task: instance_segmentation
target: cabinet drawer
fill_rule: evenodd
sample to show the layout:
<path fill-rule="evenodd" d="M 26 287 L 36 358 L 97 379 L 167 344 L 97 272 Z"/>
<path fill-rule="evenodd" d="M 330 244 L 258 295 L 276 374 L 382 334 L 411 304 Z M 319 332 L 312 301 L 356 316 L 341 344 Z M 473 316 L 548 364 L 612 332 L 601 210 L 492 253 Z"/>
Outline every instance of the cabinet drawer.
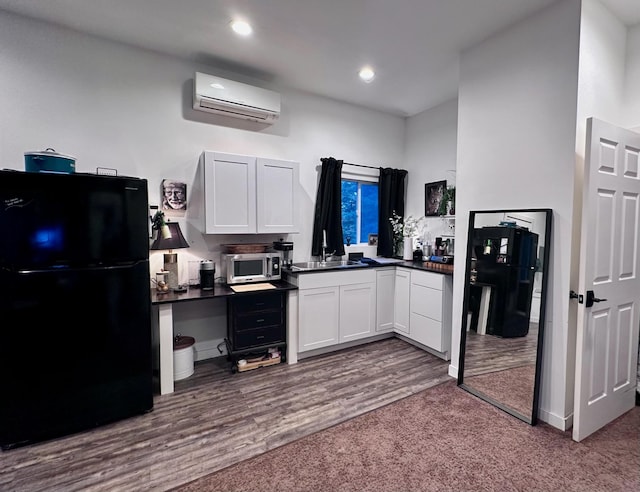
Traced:
<path fill-rule="evenodd" d="M 239 313 L 248 313 L 269 310 L 275 310 L 283 308 L 283 294 L 279 293 L 274 294 L 246 295 L 231 299 L 234 312 Z"/>
<path fill-rule="evenodd" d="M 272 343 L 279 343 L 285 341 L 285 333 L 284 326 L 266 326 L 264 327 L 236 332 L 233 341 L 234 350 L 241 350 Z"/>
<path fill-rule="evenodd" d="M 256 313 L 251 313 L 236 315 L 235 320 L 234 328 L 237 333 L 245 330 L 249 330 L 266 326 L 279 325 L 283 324 L 283 313 L 281 309 L 276 311 L 268 311 Z"/>
<path fill-rule="evenodd" d="M 433 319 L 437 321 L 442 321 L 443 300 L 442 291 L 414 284 L 411 286 L 410 301 L 410 309 L 411 313 L 416 313 Z"/>
<path fill-rule="evenodd" d="M 416 285 L 420 285 L 424 287 L 427 287 L 438 290 L 443 290 L 443 275 L 437 273 L 417 271 L 411 271 L 411 283 Z"/>
<path fill-rule="evenodd" d="M 445 350 L 443 343 L 443 332 L 442 323 L 425 316 L 412 312 L 410 316 L 411 330 L 411 338 L 420 343 L 435 350 L 440 352 Z"/>

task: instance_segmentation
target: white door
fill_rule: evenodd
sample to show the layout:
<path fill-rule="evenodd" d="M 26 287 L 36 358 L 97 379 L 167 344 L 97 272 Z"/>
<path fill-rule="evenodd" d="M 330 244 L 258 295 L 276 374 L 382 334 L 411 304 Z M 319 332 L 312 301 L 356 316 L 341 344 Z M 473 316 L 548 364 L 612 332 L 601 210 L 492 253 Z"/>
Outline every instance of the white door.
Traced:
<path fill-rule="evenodd" d="M 635 401 L 638 341 L 640 322 L 640 175 L 640 135 L 611 125 L 590 117 L 587 127 L 580 263 L 579 294 L 583 295 L 582 303 L 578 306 L 573 438 L 578 442 L 634 407 Z"/>

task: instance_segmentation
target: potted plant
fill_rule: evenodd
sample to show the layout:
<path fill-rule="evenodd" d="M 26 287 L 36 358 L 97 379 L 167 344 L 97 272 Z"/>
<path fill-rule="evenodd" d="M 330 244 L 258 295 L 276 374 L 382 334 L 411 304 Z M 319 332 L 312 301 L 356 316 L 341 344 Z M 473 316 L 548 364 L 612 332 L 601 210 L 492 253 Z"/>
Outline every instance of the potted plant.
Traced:
<path fill-rule="evenodd" d="M 455 186 L 449 186 L 444 190 L 442 199 L 439 206 L 438 213 L 440 215 L 455 215 L 455 200 L 456 190 Z"/>
<path fill-rule="evenodd" d="M 400 256 L 404 259 L 412 259 L 413 247 L 413 240 L 421 234 L 424 223 L 424 217 L 416 218 L 410 215 L 403 218 L 394 211 L 389 219 L 392 225 L 394 248 L 394 256 Z"/>

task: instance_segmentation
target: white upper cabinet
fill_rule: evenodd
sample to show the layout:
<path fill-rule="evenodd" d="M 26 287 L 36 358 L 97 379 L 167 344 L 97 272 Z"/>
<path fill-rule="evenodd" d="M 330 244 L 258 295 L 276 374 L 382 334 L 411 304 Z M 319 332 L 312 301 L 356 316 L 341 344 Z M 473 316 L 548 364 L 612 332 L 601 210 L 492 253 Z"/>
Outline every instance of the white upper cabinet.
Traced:
<path fill-rule="evenodd" d="M 293 233 L 298 232 L 298 194 L 297 189 L 299 185 L 299 166 L 297 162 L 269 159 L 258 157 L 256 162 L 257 180 L 257 233 Z"/>
<path fill-rule="evenodd" d="M 205 228 L 204 233 L 256 233 L 256 166 L 254 157 L 205 152 L 204 163 L 204 208 Z"/>
<path fill-rule="evenodd" d="M 189 209 L 189 214 L 205 234 L 266 233 L 287 233 L 298 232 L 298 208 L 299 166 L 297 162 L 285 161 L 248 156 L 205 151 L 201 157 L 198 169 L 198 175 Z"/>

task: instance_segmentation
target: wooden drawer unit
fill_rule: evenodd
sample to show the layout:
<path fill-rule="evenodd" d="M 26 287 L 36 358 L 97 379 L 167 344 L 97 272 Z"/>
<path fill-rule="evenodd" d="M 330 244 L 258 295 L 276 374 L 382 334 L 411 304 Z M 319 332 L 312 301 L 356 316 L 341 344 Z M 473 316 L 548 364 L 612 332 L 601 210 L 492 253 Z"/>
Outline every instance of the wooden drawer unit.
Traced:
<path fill-rule="evenodd" d="M 247 313 L 261 312 L 267 310 L 281 310 L 284 304 L 284 297 L 278 293 L 273 293 L 271 292 L 268 294 L 263 293 L 250 295 L 243 295 L 233 299 L 233 304 L 236 310 L 240 313 L 249 314 Z"/>
<path fill-rule="evenodd" d="M 227 314 L 227 336 L 230 353 L 234 353 L 265 350 L 270 347 L 286 345 L 286 320 L 285 316 L 286 292 L 263 292 L 252 294 L 246 294 L 236 297 L 228 297 Z"/>
<path fill-rule="evenodd" d="M 266 344 L 271 344 L 283 342 L 285 337 L 284 327 L 281 325 L 279 326 L 270 326 L 240 331 L 236 333 L 233 342 L 235 350 L 247 350 L 262 346 Z"/>
<path fill-rule="evenodd" d="M 237 333 L 248 330 L 270 326 L 282 326 L 284 323 L 284 318 L 282 308 L 278 308 L 277 310 L 271 310 L 258 312 L 242 313 L 238 314 L 235 321 L 234 331 Z"/>

